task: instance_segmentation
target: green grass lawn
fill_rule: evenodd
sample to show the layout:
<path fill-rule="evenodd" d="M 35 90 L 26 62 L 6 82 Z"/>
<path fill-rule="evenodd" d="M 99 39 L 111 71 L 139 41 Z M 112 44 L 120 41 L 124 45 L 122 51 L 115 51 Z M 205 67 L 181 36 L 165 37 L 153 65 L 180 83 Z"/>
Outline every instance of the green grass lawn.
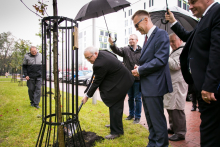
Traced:
<path fill-rule="evenodd" d="M 28 91 L 27 86 L 18 86 L 18 83 L 11 82 L 11 78 L 6 78 L 2 76 L 0 79 L 0 135 L 0 147 L 34 147 L 36 143 L 42 121 L 42 119 L 36 116 L 41 115 L 41 109 L 37 109 L 30 106 L 28 95 Z M 93 105 L 90 99 L 82 108 L 79 114 L 79 119 L 82 130 L 94 132 L 98 135 L 104 137 L 110 133 L 109 128 L 103 127 L 107 124 L 109 124 L 109 113 L 108 109 L 103 102 L 97 100 L 97 105 Z M 123 121 L 124 129 L 124 135 L 114 140 L 105 140 L 101 142 L 97 142 L 95 146 L 98 147 L 146 147 L 148 140 L 147 138 L 149 133 L 142 125 L 138 124 L 133 124 L 132 121 Z M 123 120 L 128 116 L 124 115 Z M 79 99 L 81 102 L 81 96 Z M 42 107 L 41 104 L 40 102 L 40 107 Z"/>

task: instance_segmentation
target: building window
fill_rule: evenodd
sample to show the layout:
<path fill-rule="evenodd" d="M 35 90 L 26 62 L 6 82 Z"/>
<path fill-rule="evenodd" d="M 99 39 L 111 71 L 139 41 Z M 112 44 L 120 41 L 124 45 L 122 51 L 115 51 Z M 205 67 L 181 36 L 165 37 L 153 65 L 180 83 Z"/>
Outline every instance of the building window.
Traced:
<path fill-rule="evenodd" d="M 84 31 L 84 35 L 86 35 L 86 31 Z"/>
<path fill-rule="evenodd" d="M 154 6 L 154 0 L 152 0 L 152 6 Z"/>
<path fill-rule="evenodd" d="M 79 35 L 79 39 L 83 38 L 82 37 L 82 32 L 80 32 Z"/>
<path fill-rule="evenodd" d="M 182 8 L 180 7 L 182 7 L 181 3 L 182 5 L 182 0 L 177 0 L 178 2 L 178 7 Z"/>
<path fill-rule="evenodd" d="M 144 2 L 144 9 L 146 9 L 146 2 Z"/>
<path fill-rule="evenodd" d="M 86 47 L 86 43 L 84 43 L 84 49 Z"/>
<path fill-rule="evenodd" d="M 102 35 L 104 35 L 104 31 L 100 31 L 100 35 L 104 36 Z"/>
<path fill-rule="evenodd" d="M 126 11 L 125 13 L 125 19 L 126 17 Z"/>
<path fill-rule="evenodd" d="M 129 44 L 128 43 L 128 38 L 125 38 L 125 45 Z"/>
<path fill-rule="evenodd" d="M 117 34 L 114 34 L 114 37 L 117 38 Z"/>
<path fill-rule="evenodd" d="M 130 9 L 129 12 L 129 16 L 133 15 L 132 14 L 132 9 Z"/>
<path fill-rule="evenodd" d="M 128 26 L 128 20 L 125 20 L 125 27 Z"/>
<path fill-rule="evenodd" d="M 130 25 L 132 25 L 132 20 L 130 20 Z"/>
<path fill-rule="evenodd" d="M 102 41 L 102 36 L 99 36 L 99 41 Z"/>
<path fill-rule="evenodd" d="M 103 48 L 103 42 L 100 42 L 100 48 Z"/>
<path fill-rule="evenodd" d="M 105 32 L 105 36 L 108 36 L 108 32 Z"/>
<path fill-rule="evenodd" d="M 125 36 L 126 34 L 126 28 L 125 30 Z"/>
<path fill-rule="evenodd" d="M 149 0 L 149 7 L 151 7 L 151 0 Z"/>
<path fill-rule="evenodd" d="M 183 9 L 186 10 L 187 9 L 187 5 L 185 1 L 183 1 Z"/>
<path fill-rule="evenodd" d="M 129 28 L 129 35 L 132 34 L 132 28 Z"/>
<path fill-rule="evenodd" d="M 187 11 L 189 11 L 189 4 L 187 4 Z"/>
<path fill-rule="evenodd" d="M 84 41 L 86 41 L 86 37 L 84 37 Z"/>
<path fill-rule="evenodd" d="M 104 44 L 103 48 L 107 48 L 107 43 L 104 43 Z"/>
<path fill-rule="evenodd" d="M 107 42 L 107 37 L 104 37 L 104 42 Z"/>

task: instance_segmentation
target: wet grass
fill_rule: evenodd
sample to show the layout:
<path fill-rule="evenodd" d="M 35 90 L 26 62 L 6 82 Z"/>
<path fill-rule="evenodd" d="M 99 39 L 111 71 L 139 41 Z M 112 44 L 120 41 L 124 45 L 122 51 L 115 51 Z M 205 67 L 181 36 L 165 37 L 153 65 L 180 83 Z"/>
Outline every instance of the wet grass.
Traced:
<path fill-rule="evenodd" d="M 1 99 L 0 108 L 0 147 L 31 147 L 35 146 L 42 122 L 41 118 L 38 118 L 38 115 L 41 115 L 41 109 L 37 109 L 30 106 L 28 95 L 28 91 L 27 86 L 18 86 L 18 82 L 11 82 L 11 78 L 0 77 L 0 101 Z M 104 137 L 110 133 L 110 129 L 104 126 L 109 123 L 109 113 L 108 109 L 103 102 L 97 100 L 97 105 L 93 105 L 90 99 L 82 108 L 79 114 L 79 119 L 82 130 L 94 132 L 98 135 Z M 124 135 L 114 140 L 105 140 L 101 142 L 96 143 L 95 147 L 146 147 L 148 140 L 147 138 L 149 134 L 147 129 L 145 129 L 142 125 L 138 124 L 133 124 L 132 121 L 123 121 L 124 129 Z M 123 120 L 128 116 L 124 115 Z M 81 96 L 79 100 L 81 102 Z M 41 101 L 40 106 L 41 108 Z"/>

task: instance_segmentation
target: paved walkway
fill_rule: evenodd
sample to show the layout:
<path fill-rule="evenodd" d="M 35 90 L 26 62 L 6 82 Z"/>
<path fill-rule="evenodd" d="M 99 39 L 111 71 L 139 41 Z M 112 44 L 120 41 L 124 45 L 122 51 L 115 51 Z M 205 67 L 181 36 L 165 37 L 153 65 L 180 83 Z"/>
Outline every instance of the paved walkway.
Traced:
<path fill-rule="evenodd" d="M 187 131 L 185 140 L 179 141 L 170 141 L 171 146 L 174 147 L 199 147 L 200 145 L 200 137 L 199 126 L 201 122 L 200 117 L 200 113 L 197 111 L 191 111 L 192 106 L 192 102 L 187 102 L 186 100 L 185 111 L 186 117 Z M 144 126 L 147 130 L 148 128 L 144 112 L 144 111 L 142 106 L 142 110 L 140 124 Z M 128 99 L 127 95 L 124 104 L 124 114 L 129 115 Z M 84 96 L 84 94 L 83 92 L 86 87 L 84 86 L 79 86 L 79 96 Z M 166 110 L 164 110 L 167 121 L 168 123 L 168 115 Z M 102 100 L 101 99 L 98 91 L 97 98 L 98 100 Z M 169 136 L 171 136 L 170 134 Z"/>
<path fill-rule="evenodd" d="M 174 147 L 199 147 L 200 145 L 200 137 L 199 126 L 201 122 L 200 117 L 200 113 L 197 111 L 191 111 L 192 103 L 186 101 L 185 110 L 186 117 L 187 131 L 185 140 L 179 141 L 170 141 L 171 146 Z M 142 110 L 140 124 L 143 125 L 147 130 L 148 128 L 144 112 L 143 108 L 142 106 Z M 124 102 L 124 114 L 129 115 L 128 99 L 127 95 L 126 98 Z M 84 96 L 84 90 L 87 88 L 84 86 L 79 86 L 79 96 Z M 97 100 L 98 100 L 102 101 L 99 94 L 98 89 L 97 92 Z M 167 121 L 168 123 L 168 115 L 166 110 L 164 110 Z M 70 83 L 70 90 L 72 85 Z"/>

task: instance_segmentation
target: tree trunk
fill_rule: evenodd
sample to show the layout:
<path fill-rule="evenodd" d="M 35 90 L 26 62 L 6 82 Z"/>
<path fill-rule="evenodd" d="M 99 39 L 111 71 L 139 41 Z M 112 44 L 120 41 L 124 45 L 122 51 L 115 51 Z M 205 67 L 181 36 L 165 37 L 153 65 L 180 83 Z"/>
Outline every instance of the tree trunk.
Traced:
<path fill-rule="evenodd" d="M 55 95 L 55 99 L 56 103 L 55 110 L 58 122 L 62 122 L 61 104 L 61 102 L 60 98 L 61 98 L 59 86 L 58 73 L 58 22 L 54 22 L 53 33 L 53 48 L 54 68 L 53 73 L 54 71 L 54 79 Z M 65 147 L 64 132 L 63 126 L 59 125 L 61 126 L 58 126 L 58 139 L 59 147 Z M 53 12 L 54 16 L 58 16 L 57 7 L 57 0 L 53 0 Z"/>

